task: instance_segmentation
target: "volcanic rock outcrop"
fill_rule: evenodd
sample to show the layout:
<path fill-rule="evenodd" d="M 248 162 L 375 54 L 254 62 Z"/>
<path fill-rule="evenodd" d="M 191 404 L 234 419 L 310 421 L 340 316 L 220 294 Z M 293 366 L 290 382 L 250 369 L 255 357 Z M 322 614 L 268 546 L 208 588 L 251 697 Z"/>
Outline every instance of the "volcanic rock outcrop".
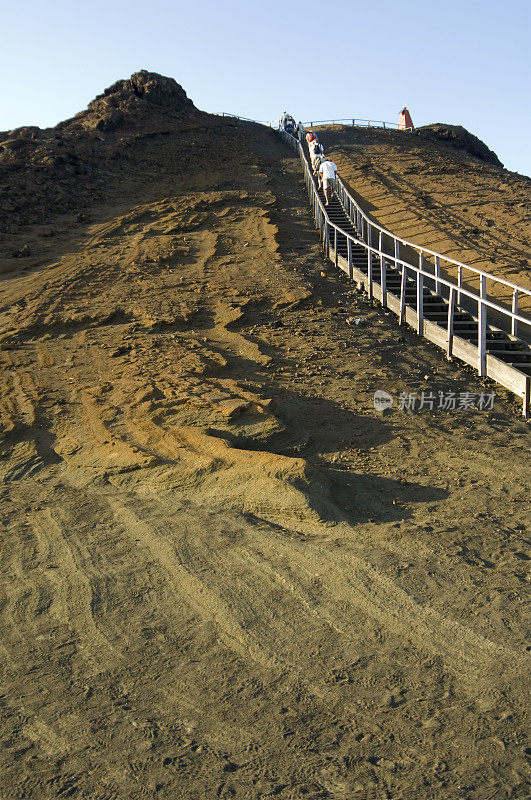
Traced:
<path fill-rule="evenodd" d="M 417 128 L 414 133 L 427 140 L 438 142 L 444 142 L 452 147 L 463 151 L 475 157 L 488 164 L 503 168 L 503 165 L 496 154 L 480 139 L 468 131 L 462 126 L 438 123 L 435 123 Z"/>
<path fill-rule="evenodd" d="M 172 112 L 178 113 L 197 110 L 180 85 L 172 78 L 165 77 L 142 69 L 126 80 L 119 80 L 106 89 L 89 104 L 87 110 L 77 114 L 73 120 L 69 120 L 56 127 L 73 129 L 80 122 L 83 127 L 109 131 L 117 128 L 132 115 L 152 114 L 157 111 Z"/>
<path fill-rule="evenodd" d="M 174 79 L 142 70 L 125 80 L 117 81 L 91 102 L 86 110 L 52 128 L 42 129 L 36 126 L 26 126 L 7 132 L 0 132 L 0 227 L 7 232 L 14 232 L 18 225 L 30 222 L 46 222 L 52 213 L 84 208 L 87 204 L 102 197 L 102 191 L 115 169 L 116 160 L 127 157 L 133 138 L 168 130 L 197 116 L 208 117 L 197 109 L 182 88 Z"/>

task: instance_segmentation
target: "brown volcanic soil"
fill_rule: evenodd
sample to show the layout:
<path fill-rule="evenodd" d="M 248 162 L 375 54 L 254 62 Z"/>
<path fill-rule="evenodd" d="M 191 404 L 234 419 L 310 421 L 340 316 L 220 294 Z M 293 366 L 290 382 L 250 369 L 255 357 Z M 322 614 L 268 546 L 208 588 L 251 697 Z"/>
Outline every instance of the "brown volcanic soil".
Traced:
<path fill-rule="evenodd" d="M 99 161 L 100 184 L 78 218 L 76 198 L 66 193 L 71 209 L 20 224 L 1 241 L 4 274 L 0 286 L 2 323 L 1 448 L 2 591 L 1 796 L 12 798 L 194 798 L 282 798 L 490 800 L 526 797 L 526 568 L 527 470 L 526 430 L 511 401 L 498 397 L 493 412 L 374 412 L 373 391 L 482 391 L 483 384 L 372 306 L 323 260 L 310 217 L 297 160 L 270 130 L 161 106 L 135 108 L 103 137 L 109 155 Z M 366 318 L 359 327 L 345 325 L 347 315 Z M 10 256 L 25 243 L 32 257 Z M 138 129 L 145 112 L 149 136 Z M 28 199 L 19 214 L 32 217 Z"/>
<path fill-rule="evenodd" d="M 381 129 L 365 129 L 340 126 L 318 128 L 320 139 L 339 167 L 339 172 L 367 212 L 379 223 L 402 238 L 515 283 L 531 290 L 531 178 L 503 169 L 492 151 L 461 127 L 434 125 L 419 129 L 413 134 Z M 488 291 L 493 299 L 511 300 L 511 290 L 495 289 L 489 280 Z M 521 308 L 531 311 L 531 299 L 521 298 Z M 478 282 L 469 283 L 478 289 Z"/>

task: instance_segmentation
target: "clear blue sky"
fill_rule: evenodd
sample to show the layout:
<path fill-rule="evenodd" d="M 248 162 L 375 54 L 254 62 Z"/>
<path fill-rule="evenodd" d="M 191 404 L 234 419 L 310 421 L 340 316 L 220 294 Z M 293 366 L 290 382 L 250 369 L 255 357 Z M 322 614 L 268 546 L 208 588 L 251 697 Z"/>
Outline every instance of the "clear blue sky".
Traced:
<path fill-rule="evenodd" d="M 508 169 L 531 175 L 531 63 L 530 58 L 531 0 L 396 0 L 344 0 L 293 2 L 274 0 L 188 0 L 90 0 L 26 0 L 22 3 L 3 3 L 2 16 L 0 131 L 28 124 L 51 126 L 83 109 L 92 98 L 116 80 L 143 68 L 176 78 L 199 108 L 212 112 L 227 111 L 263 120 L 276 119 L 285 107 L 299 120 L 354 117 L 396 121 L 404 99 L 417 126 L 436 121 L 463 125 L 493 148 Z"/>

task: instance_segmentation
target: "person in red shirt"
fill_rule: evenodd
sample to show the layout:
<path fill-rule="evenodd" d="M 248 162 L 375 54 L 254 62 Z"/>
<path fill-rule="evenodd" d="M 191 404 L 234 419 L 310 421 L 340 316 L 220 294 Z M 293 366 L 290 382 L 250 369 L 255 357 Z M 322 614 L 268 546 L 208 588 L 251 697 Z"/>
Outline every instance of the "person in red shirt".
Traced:
<path fill-rule="evenodd" d="M 306 135 L 306 140 L 309 148 L 313 141 L 317 142 L 318 141 L 317 137 L 313 131 L 309 131 Z"/>

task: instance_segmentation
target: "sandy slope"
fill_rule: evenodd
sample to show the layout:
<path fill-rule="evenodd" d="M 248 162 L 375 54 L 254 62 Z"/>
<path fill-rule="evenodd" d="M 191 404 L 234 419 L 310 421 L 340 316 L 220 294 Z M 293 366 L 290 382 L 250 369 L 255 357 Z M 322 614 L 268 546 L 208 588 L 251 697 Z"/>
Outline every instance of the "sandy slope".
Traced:
<path fill-rule="evenodd" d="M 76 210 L 53 218 L 54 237 L 44 237 L 37 223 L 12 235 L 29 242 L 36 260 L 10 259 L 11 239 L 3 239 L 6 272 L 0 286 L 2 345 L 0 504 L 2 547 L 2 733 L 0 795 L 11 798 L 255 798 L 493 800 L 526 797 L 525 524 L 528 511 L 526 428 L 509 398 L 497 397 L 494 411 L 375 413 L 371 398 L 376 387 L 392 391 L 488 391 L 468 370 L 458 368 L 364 300 L 322 258 L 309 215 L 297 160 L 270 131 L 206 126 L 193 140 L 201 143 L 201 164 L 188 176 L 178 168 L 183 134 L 168 134 L 135 144 L 134 170 L 111 176 L 85 222 L 76 222 Z M 366 318 L 358 328 L 344 323 L 348 316 Z"/>

